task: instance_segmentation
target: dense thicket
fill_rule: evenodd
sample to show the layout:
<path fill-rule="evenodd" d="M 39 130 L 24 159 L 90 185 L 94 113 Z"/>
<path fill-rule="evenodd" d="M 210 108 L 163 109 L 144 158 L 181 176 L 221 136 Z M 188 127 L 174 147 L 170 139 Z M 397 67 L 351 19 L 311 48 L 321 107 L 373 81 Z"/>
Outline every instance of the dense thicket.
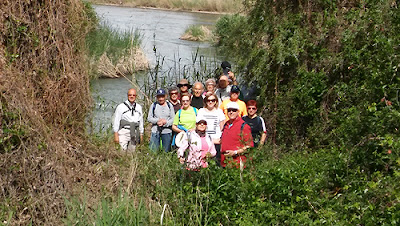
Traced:
<path fill-rule="evenodd" d="M 399 65 L 400 10 L 396 1 L 327 1 L 323 0 L 311 1 L 291 1 L 255 0 L 246 2 L 250 12 L 248 17 L 236 15 L 223 17 L 217 24 L 217 34 L 220 38 L 218 43 L 235 58 L 247 82 L 259 84 L 261 91 L 258 101 L 267 107 L 265 114 L 270 127 L 270 139 L 275 144 L 294 148 L 302 146 L 315 149 L 325 147 L 339 147 L 344 151 L 353 153 L 354 166 L 373 171 L 378 170 L 390 171 L 392 163 L 397 157 L 400 145 L 399 136 L 400 117 L 399 110 L 399 95 L 400 83 Z"/>
<path fill-rule="evenodd" d="M 104 153 L 98 152 L 88 144 L 85 132 L 85 119 L 91 105 L 91 98 L 89 90 L 89 77 L 86 70 L 86 56 L 85 36 L 93 26 L 94 11 L 90 10 L 79 0 L 33 1 L 17 0 L 13 1 L 1 1 L 0 6 L 0 173 L 0 224 L 23 224 L 52 225 L 60 223 L 65 213 L 65 197 L 80 191 L 81 186 L 90 185 L 87 191 L 93 191 L 99 188 L 100 172 L 95 168 L 104 158 Z"/>

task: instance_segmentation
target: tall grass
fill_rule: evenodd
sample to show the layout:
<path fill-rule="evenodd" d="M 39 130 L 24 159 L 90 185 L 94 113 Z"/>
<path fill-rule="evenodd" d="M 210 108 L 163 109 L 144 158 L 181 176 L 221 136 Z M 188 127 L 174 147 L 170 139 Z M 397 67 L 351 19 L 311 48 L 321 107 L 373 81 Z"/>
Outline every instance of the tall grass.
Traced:
<path fill-rule="evenodd" d="M 139 31 L 127 30 L 121 32 L 120 29 L 114 28 L 106 22 L 101 22 L 99 26 L 88 34 L 86 38 L 86 42 L 89 52 L 89 56 L 95 60 L 98 60 L 104 53 L 108 56 L 113 63 L 122 57 L 128 54 L 130 49 L 139 46 L 141 42 Z"/>
<path fill-rule="evenodd" d="M 126 6 L 139 7 L 153 7 L 160 8 L 181 10 L 196 11 L 220 12 L 227 13 L 235 13 L 240 12 L 243 8 L 242 0 L 189 0 L 123 0 L 119 1 L 111 0 L 91 0 L 89 1 L 98 4 L 121 4 Z"/>
<path fill-rule="evenodd" d="M 188 171 L 178 161 L 176 153 L 149 153 L 148 147 L 143 147 L 134 154 L 126 157 L 130 163 L 129 169 L 124 168 L 128 180 L 120 192 L 98 202 L 94 208 L 79 212 L 85 204 L 77 202 L 67 212 L 67 219 L 75 219 L 75 215 L 93 216 L 83 220 L 84 224 L 97 224 L 112 223 L 139 222 L 148 225 L 160 224 L 173 225 L 242 225 L 318 224 L 323 223 L 338 225 L 347 224 L 382 224 L 397 223 L 400 215 L 400 196 L 396 185 L 399 176 L 377 173 L 368 177 L 362 172 L 350 169 L 347 162 L 351 154 L 343 154 L 337 149 L 321 150 L 317 153 L 298 152 L 294 153 L 280 153 L 280 159 L 274 159 L 272 146 L 259 150 L 250 150 L 247 167 L 243 172 L 235 168 L 222 169 L 216 166 L 214 160 L 209 160 L 209 167 L 198 172 Z M 65 223 L 72 224 L 73 220 Z"/>

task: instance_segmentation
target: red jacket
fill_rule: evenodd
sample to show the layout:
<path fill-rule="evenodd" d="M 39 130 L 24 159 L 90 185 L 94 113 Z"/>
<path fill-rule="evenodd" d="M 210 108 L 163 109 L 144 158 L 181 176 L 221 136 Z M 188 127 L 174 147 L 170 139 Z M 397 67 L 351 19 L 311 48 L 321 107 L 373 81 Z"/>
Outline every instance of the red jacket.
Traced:
<path fill-rule="evenodd" d="M 230 126 L 228 121 L 224 126 L 221 138 L 221 164 L 224 168 L 226 166 L 225 159 L 226 158 L 224 154 L 227 150 L 237 150 L 245 146 L 249 146 L 254 147 L 253 139 L 252 138 L 251 129 L 249 125 L 245 124 L 242 131 L 241 130 L 242 125 L 244 121 L 241 117 L 237 117 Z M 233 160 L 238 163 L 237 167 L 239 167 L 240 161 L 245 162 L 246 160 L 246 156 L 242 154 L 242 155 L 233 156 Z"/>

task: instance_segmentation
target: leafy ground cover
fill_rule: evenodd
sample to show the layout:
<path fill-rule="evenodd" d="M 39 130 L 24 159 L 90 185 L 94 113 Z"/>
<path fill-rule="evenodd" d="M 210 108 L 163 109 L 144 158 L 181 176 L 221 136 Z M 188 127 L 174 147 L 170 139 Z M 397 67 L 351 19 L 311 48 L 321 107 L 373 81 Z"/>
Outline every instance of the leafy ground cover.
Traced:
<path fill-rule="evenodd" d="M 311 152 L 282 153 L 275 159 L 271 146 L 260 150 L 252 150 L 249 154 L 252 159 L 243 172 L 235 168 L 221 169 L 210 159 L 210 167 L 199 172 L 191 172 L 182 168 L 174 153 L 147 153 L 147 147 L 125 160 L 134 166 L 136 174 L 132 178 L 133 189 L 121 188 L 120 196 L 106 198 L 98 204 L 96 211 L 85 211 L 81 214 L 76 210 L 77 204 L 71 206 L 66 223 L 79 222 L 83 225 L 93 222 L 105 222 L 122 223 L 133 220 L 147 224 L 159 224 L 162 220 L 165 224 L 182 225 L 213 225 L 217 224 L 228 225 L 305 224 L 398 224 L 400 215 L 399 192 L 397 185 L 399 177 L 398 170 L 400 166 L 399 156 L 387 153 L 388 158 L 398 161 L 391 166 L 391 172 L 381 171 L 371 174 L 351 166 L 351 153 L 336 149 L 322 150 Z"/>

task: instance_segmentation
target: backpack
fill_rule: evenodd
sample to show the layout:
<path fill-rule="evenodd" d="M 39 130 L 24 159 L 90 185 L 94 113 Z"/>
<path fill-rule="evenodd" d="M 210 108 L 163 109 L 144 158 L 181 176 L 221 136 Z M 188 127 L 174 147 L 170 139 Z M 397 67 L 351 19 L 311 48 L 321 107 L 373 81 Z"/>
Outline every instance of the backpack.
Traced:
<path fill-rule="evenodd" d="M 153 103 L 153 105 L 152 112 L 154 118 L 155 116 L 155 111 L 156 105 L 159 103 L 157 101 Z M 166 100 L 167 105 L 169 108 L 170 110 L 172 106 L 173 108 L 172 104 L 167 101 Z"/>
<path fill-rule="evenodd" d="M 136 107 L 136 103 L 135 101 L 132 109 L 126 102 L 123 102 L 124 104 L 128 109 L 128 110 L 122 113 L 122 115 L 130 111 L 132 112 L 132 117 L 135 110 L 136 111 L 135 109 Z"/>
<path fill-rule="evenodd" d="M 178 126 L 180 123 L 180 121 L 182 109 L 179 109 L 178 114 Z M 197 115 L 197 108 L 193 107 L 192 107 L 194 110 L 196 117 Z"/>

